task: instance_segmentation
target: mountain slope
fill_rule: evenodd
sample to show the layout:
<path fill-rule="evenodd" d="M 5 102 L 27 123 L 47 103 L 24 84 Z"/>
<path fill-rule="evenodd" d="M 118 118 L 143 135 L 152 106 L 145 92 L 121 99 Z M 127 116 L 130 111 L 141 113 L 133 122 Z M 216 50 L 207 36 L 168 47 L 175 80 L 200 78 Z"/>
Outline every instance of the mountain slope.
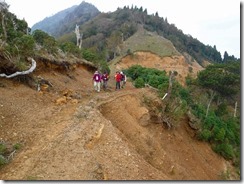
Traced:
<path fill-rule="evenodd" d="M 48 17 L 32 26 L 32 31 L 39 29 L 46 32 L 51 35 L 55 37 L 58 37 L 66 33 L 70 32 L 74 30 L 76 24 L 80 25 L 91 19 L 96 16 L 99 12 L 97 8 L 91 4 L 87 3 L 83 1 L 80 5 L 76 6 L 76 5 L 59 12 L 56 14 L 52 16 Z"/>
<path fill-rule="evenodd" d="M 83 35 L 83 48 L 92 50 L 95 52 L 108 52 L 99 59 L 109 60 L 113 59 L 113 55 L 116 54 L 114 49 L 120 44 L 119 37 L 123 36 L 124 41 L 134 34 L 139 26 L 150 32 L 153 32 L 171 41 L 175 48 L 181 53 L 187 53 L 201 65 L 204 66 L 204 62 L 218 63 L 223 61 L 220 53 L 216 48 L 202 43 L 196 38 L 194 38 L 190 35 L 186 35 L 173 24 L 168 24 L 167 19 L 162 18 L 157 15 L 148 15 L 146 10 L 135 8 L 124 7 L 123 9 L 119 8 L 116 11 L 107 13 L 100 13 L 93 5 L 82 2 L 80 6 L 68 13 L 63 19 L 58 22 L 61 24 L 54 26 L 51 34 L 60 40 L 65 41 L 70 41 L 75 42 L 74 36 L 72 33 L 76 24 L 80 25 L 80 29 Z M 41 29 L 45 31 L 46 30 L 39 27 Z M 87 13 L 92 12 L 94 13 Z"/>
<path fill-rule="evenodd" d="M 222 60 L 220 52 L 216 51 L 216 47 L 207 46 L 202 43 L 198 40 L 189 35 L 186 35 L 179 29 L 174 25 L 167 22 L 167 19 L 162 18 L 155 15 L 148 15 L 146 11 L 141 9 L 133 8 L 132 9 L 124 7 L 123 9 L 119 8 L 114 12 L 104 14 L 100 14 L 92 20 L 81 26 L 81 30 L 84 34 L 83 37 L 84 41 L 83 48 L 88 49 L 92 49 L 101 50 L 101 47 L 105 47 L 108 51 L 108 55 L 110 52 L 114 53 L 114 48 L 120 44 L 119 38 L 122 34 L 123 40 L 127 39 L 131 36 L 137 31 L 138 27 L 142 27 L 149 32 L 153 32 L 171 41 L 174 46 L 179 52 L 183 53 L 187 53 L 193 57 L 199 64 L 203 65 L 204 61 L 213 62 L 221 62 Z"/>

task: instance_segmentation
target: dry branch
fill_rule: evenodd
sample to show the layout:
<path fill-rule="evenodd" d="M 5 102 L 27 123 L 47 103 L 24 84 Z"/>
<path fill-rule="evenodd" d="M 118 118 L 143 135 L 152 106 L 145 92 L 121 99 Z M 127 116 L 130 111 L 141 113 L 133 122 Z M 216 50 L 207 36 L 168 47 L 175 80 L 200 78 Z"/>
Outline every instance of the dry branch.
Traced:
<path fill-rule="evenodd" d="M 12 160 L 16 151 L 15 149 L 14 151 L 10 153 L 10 154 L 7 158 L 8 162 L 11 158 Z"/>

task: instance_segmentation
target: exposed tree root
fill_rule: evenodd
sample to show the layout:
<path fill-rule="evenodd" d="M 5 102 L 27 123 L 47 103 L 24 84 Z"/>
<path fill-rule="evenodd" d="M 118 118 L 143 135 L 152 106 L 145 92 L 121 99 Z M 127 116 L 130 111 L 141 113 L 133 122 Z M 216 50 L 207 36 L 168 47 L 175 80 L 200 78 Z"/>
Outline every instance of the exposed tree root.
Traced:
<path fill-rule="evenodd" d="M 25 71 L 20 72 L 18 71 L 10 75 L 7 75 L 3 73 L 4 74 L 0 74 L 0 77 L 12 78 L 20 75 L 26 75 L 31 73 L 35 70 L 36 66 L 36 61 L 32 58 L 31 57 L 32 65 L 33 66 L 29 67 L 31 68 Z"/>

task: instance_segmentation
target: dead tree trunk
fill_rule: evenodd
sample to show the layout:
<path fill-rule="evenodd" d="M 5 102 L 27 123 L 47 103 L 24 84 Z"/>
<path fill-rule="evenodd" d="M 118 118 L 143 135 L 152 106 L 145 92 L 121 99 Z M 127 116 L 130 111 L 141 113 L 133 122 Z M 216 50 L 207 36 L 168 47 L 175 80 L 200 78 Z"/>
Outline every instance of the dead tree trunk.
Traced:
<path fill-rule="evenodd" d="M 5 14 L 1 12 L 2 22 L 1 22 L 3 30 L 4 35 L 4 39 L 6 42 L 7 38 L 7 33 L 4 20 L 5 20 Z"/>
<path fill-rule="evenodd" d="M 215 95 L 215 91 L 211 90 L 211 94 L 209 102 L 207 106 L 206 117 L 208 116 L 210 106 Z"/>
<path fill-rule="evenodd" d="M 171 118 L 170 117 L 167 113 L 167 107 L 169 107 L 169 101 L 171 94 L 173 85 L 173 81 L 174 79 L 175 73 L 174 71 L 170 71 L 169 82 L 169 84 L 167 92 L 162 99 L 163 101 L 165 98 L 165 101 L 162 105 L 162 109 L 161 120 L 164 125 L 167 126 L 168 129 L 171 129 L 173 126 L 173 119 Z"/>
<path fill-rule="evenodd" d="M 174 75 L 175 77 L 174 71 L 171 71 L 170 73 L 169 80 L 169 84 L 167 93 L 166 93 L 162 99 L 162 100 L 166 98 L 166 96 L 169 100 L 171 94 L 173 83 Z"/>
<path fill-rule="evenodd" d="M 2 2 L 0 2 L 0 12 L 2 21 L 1 22 L 4 36 L 5 42 L 7 39 L 7 33 L 5 25 L 5 16 L 8 11 L 9 5 L 4 1 Z"/>
<path fill-rule="evenodd" d="M 236 100 L 235 104 L 234 117 L 236 117 L 237 109 L 237 102 Z"/>
<path fill-rule="evenodd" d="M 83 34 L 80 34 L 79 27 L 80 26 L 76 25 L 75 32 L 77 40 L 77 45 L 79 48 L 80 50 L 82 45 L 82 40 Z"/>

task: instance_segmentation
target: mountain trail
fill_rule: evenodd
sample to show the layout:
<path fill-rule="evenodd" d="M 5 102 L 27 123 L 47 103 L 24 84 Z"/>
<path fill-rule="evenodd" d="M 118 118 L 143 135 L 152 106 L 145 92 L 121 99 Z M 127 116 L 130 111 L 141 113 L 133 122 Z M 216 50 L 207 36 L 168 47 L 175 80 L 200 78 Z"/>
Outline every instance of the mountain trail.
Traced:
<path fill-rule="evenodd" d="M 155 93 L 148 88 L 142 89 L 135 89 L 129 81 L 124 89 L 116 91 L 112 72 L 108 90 L 98 93 L 94 91 L 92 81 L 92 73 L 81 67 L 68 74 L 52 71 L 35 73 L 54 84 L 52 88 L 44 89 L 39 92 L 13 80 L 1 79 L 0 96 L 0 125 L 1 129 L 0 140 L 9 143 L 20 143 L 21 147 L 13 156 L 11 162 L 0 169 L 0 179 L 5 180 L 220 180 L 223 174 L 227 172 L 230 168 L 227 161 L 213 152 L 207 143 L 200 142 L 195 139 L 193 130 L 189 126 L 185 119 L 175 129 L 167 130 L 163 125 L 150 120 L 149 110 L 144 102 L 145 96 L 151 99 L 160 100 Z"/>

